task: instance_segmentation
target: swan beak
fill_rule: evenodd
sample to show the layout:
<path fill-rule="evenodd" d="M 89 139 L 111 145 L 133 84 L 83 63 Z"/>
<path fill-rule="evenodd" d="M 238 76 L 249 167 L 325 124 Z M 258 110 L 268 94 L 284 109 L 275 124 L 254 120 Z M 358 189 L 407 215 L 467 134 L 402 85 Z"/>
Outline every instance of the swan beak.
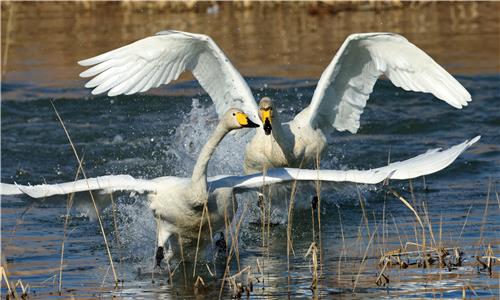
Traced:
<path fill-rule="evenodd" d="M 269 110 L 263 110 L 262 113 L 262 118 L 264 121 L 264 125 L 263 129 L 264 129 L 266 135 L 270 135 L 272 130 L 271 121 L 271 111 Z"/>
<path fill-rule="evenodd" d="M 237 113 L 236 116 L 238 122 L 242 127 L 253 128 L 259 127 L 259 125 L 250 120 L 246 114 L 242 113 Z"/>
<path fill-rule="evenodd" d="M 247 124 L 245 125 L 242 126 L 244 127 L 255 128 L 259 127 L 259 125 L 253 122 L 247 117 Z"/>

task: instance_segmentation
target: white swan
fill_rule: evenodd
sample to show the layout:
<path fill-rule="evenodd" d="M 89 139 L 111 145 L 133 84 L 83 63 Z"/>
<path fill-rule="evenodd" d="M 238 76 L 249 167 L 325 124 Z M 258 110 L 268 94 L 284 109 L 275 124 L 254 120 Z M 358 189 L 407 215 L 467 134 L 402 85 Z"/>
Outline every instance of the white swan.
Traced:
<path fill-rule="evenodd" d="M 264 131 L 259 130 L 248 145 L 245 160 L 245 170 L 249 173 L 271 167 L 310 165 L 323 151 L 326 145 L 325 132 L 333 127 L 340 131 L 356 132 L 360 125 L 359 120 L 376 80 L 383 74 L 397 86 L 407 90 L 431 93 L 438 98 L 459 109 L 471 100 L 471 96 L 463 86 L 424 52 L 400 35 L 389 33 L 373 33 L 353 34 L 348 37 L 321 76 L 309 106 L 302 111 L 289 123 L 281 124 L 269 98 L 263 99 L 258 106 L 246 82 L 211 38 L 205 35 L 174 31 L 163 31 L 154 36 L 148 37 L 112 51 L 78 62 L 83 66 L 94 66 L 80 74 L 81 78 L 96 76 L 84 86 L 92 89 L 93 95 L 108 91 L 109 96 L 143 92 L 176 79 L 184 70 L 190 70 L 212 99 L 219 117 L 230 107 L 240 108 L 257 124 L 264 124 Z"/>
<path fill-rule="evenodd" d="M 232 203 L 232 194 L 265 185 L 290 181 L 315 181 L 350 182 L 370 184 L 375 184 L 387 179 L 407 179 L 434 173 L 447 167 L 464 151 L 480 139 L 479 135 L 473 139 L 454 146 L 446 150 L 434 149 L 410 159 L 400 162 L 395 162 L 380 168 L 368 170 L 314 170 L 287 168 L 270 169 L 266 175 L 262 173 L 240 176 L 215 176 L 207 179 L 206 174 L 207 164 L 216 146 L 229 130 L 249 126 L 254 126 L 252 122 L 247 122 L 244 114 L 232 109 L 221 121 L 210 139 L 203 148 L 198 159 L 191 178 L 168 177 L 161 177 L 150 180 L 142 179 L 136 179 L 129 175 L 111 175 L 79 180 L 72 182 L 53 184 L 46 184 L 31 186 L 2 183 L 0 187 L 0 195 L 14 195 L 25 194 L 34 198 L 40 198 L 93 190 L 102 190 L 106 193 L 110 192 L 127 190 L 148 193 L 148 199 L 158 225 L 158 246 L 156 258 L 158 266 L 164 257 L 164 245 L 172 234 L 178 234 L 185 238 L 195 238 L 200 221 L 203 205 L 207 203 L 212 224 L 217 228 L 223 228 L 225 211 L 230 214 L 233 210 Z M 233 113 L 237 114 L 235 119 Z"/>

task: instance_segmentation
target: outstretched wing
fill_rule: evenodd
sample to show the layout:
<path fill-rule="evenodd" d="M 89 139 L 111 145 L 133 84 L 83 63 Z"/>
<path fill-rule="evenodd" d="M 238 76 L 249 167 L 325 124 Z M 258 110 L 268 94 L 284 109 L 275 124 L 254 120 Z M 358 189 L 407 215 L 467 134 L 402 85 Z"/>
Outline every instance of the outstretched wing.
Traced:
<path fill-rule="evenodd" d="M 209 185 L 211 190 L 227 187 L 233 187 L 237 189 L 244 189 L 257 188 L 267 184 L 280 183 L 297 180 L 298 181 L 314 181 L 349 182 L 369 184 L 375 184 L 381 182 L 385 179 L 408 179 L 430 174 L 437 172 L 445 168 L 453 162 L 462 153 L 468 148 L 479 140 L 481 136 L 478 136 L 473 139 L 454 146 L 446 150 L 436 149 L 429 150 L 425 153 L 404 161 L 391 163 L 387 166 L 375 169 L 365 170 L 311 170 L 291 168 L 270 169 L 266 175 L 260 173 L 243 176 L 223 176 L 213 177 L 209 179 Z"/>
<path fill-rule="evenodd" d="M 25 185 L 9 184 L 2 183 L 0 194 L 3 195 L 9 195 L 26 194 L 31 197 L 36 198 L 40 198 L 93 190 L 104 190 L 109 192 L 129 190 L 127 191 L 148 192 L 155 192 L 157 189 L 157 183 L 149 180 L 136 179 L 129 175 L 108 175 L 98 177 L 78 180 L 73 182 L 69 182 L 56 184 L 45 184 L 30 186 Z"/>
<path fill-rule="evenodd" d="M 125 46 L 79 62 L 83 66 L 94 66 L 80 74 L 81 77 L 95 77 L 86 84 L 86 88 L 93 88 L 92 94 L 98 94 L 108 91 L 109 96 L 124 94 L 130 95 L 139 92 L 143 92 L 176 79 L 186 70 L 190 70 L 214 102 L 218 115 L 222 116 L 230 107 L 239 108 L 249 115 L 250 119 L 260 125 L 257 105 L 248 85 L 223 52 L 210 37 L 200 34 L 195 34 L 177 31 L 162 31 L 153 36 L 142 39 Z"/>
<path fill-rule="evenodd" d="M 301 181 L 316 181 L 349 182 L 371 184 L 376 184 L 387 178 L 394 179 L 408 179 L 437 172 L 447 167 L 464 151 L 479 140 L 480 135 L 473 139 L 454 146 L 446 150 L 434 149 L 415 157 L 404 161 L 392 163 L 384 167 L 368 170 L 311 170 L 291 168 L 270 169 L 266 175 L 260 173 L 243 176 L 219 176 L 208 178 L 208 185 L 211 192 L 221 188 L 227 188 L 244 189 L 255 188 L 265 185 L 296 180 Z M 60 184 L 27 186 L 7 184 L 1 183 L 0 195 L 26 194 L 34 198 L 39 198 L 92 190 L 100 190 L 113 191 L 128 190 L 140 192 L 156 192 L 163 178 L 151 180 L 136 179 L 129 175 L 110 175 L 80 180 Z"/>
<path fill-rule="evenodd" d="M 309 107 L 309 121 L 313 128 L 334 127 L 341 132 L 347 130 L 355 134 L 360 126 L 359 120 L 373 87 L 379 76 L 384 75 L 395 85 L 409 91 L 425 92 L 430 93 L 454 107 L 459 109 L 466 105 L 471 100 L 471 96 L 461 84 L 424 52 L 400 35 L 389 33 L 366 33 L 349 35 L 329 65 L 321 76 Z"/>

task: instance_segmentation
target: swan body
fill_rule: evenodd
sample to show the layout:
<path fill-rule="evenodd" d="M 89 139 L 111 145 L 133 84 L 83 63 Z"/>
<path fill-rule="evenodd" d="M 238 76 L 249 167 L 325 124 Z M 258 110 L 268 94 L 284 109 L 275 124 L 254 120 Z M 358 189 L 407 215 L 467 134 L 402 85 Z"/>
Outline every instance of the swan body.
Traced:
<path fill-rule="evenodd" d="M 228 107 L 239 107 L 256 123 L 263 126 L 265 132 L 258 131 L 247 147 L 244 170 L 249 173 L 273 167 L 287 167 L 311 166 L 326 148 L 326 133 L 332 129 L 356 133 L 360 126 L 360 117 L 378 78 L 384 76 L 397 86 L 408 91 L 431 93 L 437 98 L 460 110 L 471 101 L 471 96 L 463 86 L 423 51 L 398 34 L 390 33 L 361 33 L 348 36 L 319 79 L 310 104 L 290 122 L 282 124 L 277 113 L 272 114 L 262 110 L 272 108 L 272 101 L 268 98 L 261 99 L 258 106 L 247 84 L 222 51 L 211 38 L 205 35 L 176 31 L 163 31 L 155 35 L 100 55 L 78 62 L 84 66 L 93 66 L 79 75 L 83 77 L 95 77 L 86 84 L 93 94 L 108 92 L 109 96 L 141 92 L 170 82 L 186 70 L 190 70 L 211 98 L 220 117 Z"/>
<path fill-rule="evenodd" d="M 258 130 L 247 145 L 245 154 L 244 169 L 247 174 L 258 172 L 271 168 L 292 166 L 297 167 L 314 167 L 316 161 L 325 150 L 327 144 L 327 140 L 323 130 L 313 128 L 308 126 L 304 117 L 309 109 L 305 108 L 292 122 L 282 123 L 275 116 L 273 124 L 281 124 L 277 126 L 273 126 L 272 134 L 268 134 L 264 131 Z M 268 99 L 270 98 L 263 98 L 264 101 Z"/>

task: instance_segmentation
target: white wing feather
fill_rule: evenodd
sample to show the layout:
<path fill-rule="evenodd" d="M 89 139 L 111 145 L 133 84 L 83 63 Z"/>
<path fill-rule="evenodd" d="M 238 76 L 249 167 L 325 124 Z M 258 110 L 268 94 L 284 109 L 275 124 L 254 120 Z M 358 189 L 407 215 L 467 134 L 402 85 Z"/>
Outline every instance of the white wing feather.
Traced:
<path fill-rule="evenodd" d="M 92 94 L 99 94 L 107 91 L 109 96 L 124 94 L 128 95 L 149 90 L 176 79 L 186 70 L 190 70 L 214 102 L 217 112 L 221 117 L 230 107 L 238 108 L 247 113 L 253 122 L 260 124 L 257 105 L 248 85 L 223 52 L 210 37 L 200 34 L 195 34 L 177 31 L 162 31 L 153 36 L 142 39 L 125 46 L 79 62 L 83 66 L 93 66 L 80 74 L 81 77 L 95 77 L 84 86 L 93 89 Z"/>
<path fill-rule="evenodd" d="M 313 170 L 290 168 L 270 169 L 266 175 L 260 173 L 242 176 L 227 176 L 227 175 L 212 177 L 207 180 L 210 191 L 212 192 L 220 188 L 248 189 L 276 183 L 280 183 L 294 180 L 303 181 L 314 181 L 349 182 L 369 184 L 375 184 L 387 179 L 408 179 L 437 172 L 447 167 L 464 151 L 479 140 L 480 135 L 473 139 L 454 146 L 446 150 L 434 149 L 410 159 L 404 161 L 391 163 L 387 166 L 375 169 L 365 170 Z M 80 180 L 72 182 L 48 185 L 44 184 L 32 186 L 15 185 L 1 183 L 0 195 L 9 195 L 26 194 L 34 198 L 39 198 L 92 190 L 105 190 L 110 192 L 124 190 L 143 192 L 156 192 L 158 185 L 167 177 L 162 177 L 151 180 L 136 179 L 129 175 L 110 175 Z"/>
<path fill-rule="evenodd" d="M 316 181 L 314 180 L 337 182 L 349 182 L 369 184 L 375 184 L 381 182 L 385 179 L 408 179 L 430 174 L 437 172 L 445 168 L 453 162 L 462 153 L 468 148 L 479 140 L 481 136 L 478 136 L 473 139 L 454 146 L 446 150 L 436 149 L 429 150 L 425 153 L 404 161 L 392 163 L 384 167 L 367 170 L 311 170 L 291 168 L 270 169 L 266 175 L 260 173 L 243 176 L 222 176 L 214 177 L 209 180 L 209 185 L 211 190 L 224 187 L 232 187 L 242 189 L 256 188 L 275 183 L 281 183 L 294 180 L 301 181 Z"/>
<path fill-rule="evenodd" d="M 129 175 L 109 175 L 93 178 L 83 179 L 72 182 L 69 182 L 57 184 L 44 184 L 31 186 L 1 183 L 1 195 L 7 195 L 26 194 L 33 198 L 40 198 L 86 191 L 93 190 L 104 190 L 108 192 L 122 191 L 151 192 L 155 192 L 158 184 L 150 180 L 136 179 Z"/>
<path fill-rule="evenodd" d="M 430 93 L 454 107 L 459 109 L 466 105 L 471 100 L 471 96 L 462 85 L 423 51 L 400 35 L 389 33 L 367 33 L 349 35 L 329 65 L 322 74 L 312 98 L 309 110 L 308 120 L 313 128 L 323 128 L 332 126 L 341 131 L 347 130 L 355 134 L 360 126 L 359 120 L 373 87 L 379 76 L 384 75 L 395 85 L 409 91 L 414 91 Z"/>

